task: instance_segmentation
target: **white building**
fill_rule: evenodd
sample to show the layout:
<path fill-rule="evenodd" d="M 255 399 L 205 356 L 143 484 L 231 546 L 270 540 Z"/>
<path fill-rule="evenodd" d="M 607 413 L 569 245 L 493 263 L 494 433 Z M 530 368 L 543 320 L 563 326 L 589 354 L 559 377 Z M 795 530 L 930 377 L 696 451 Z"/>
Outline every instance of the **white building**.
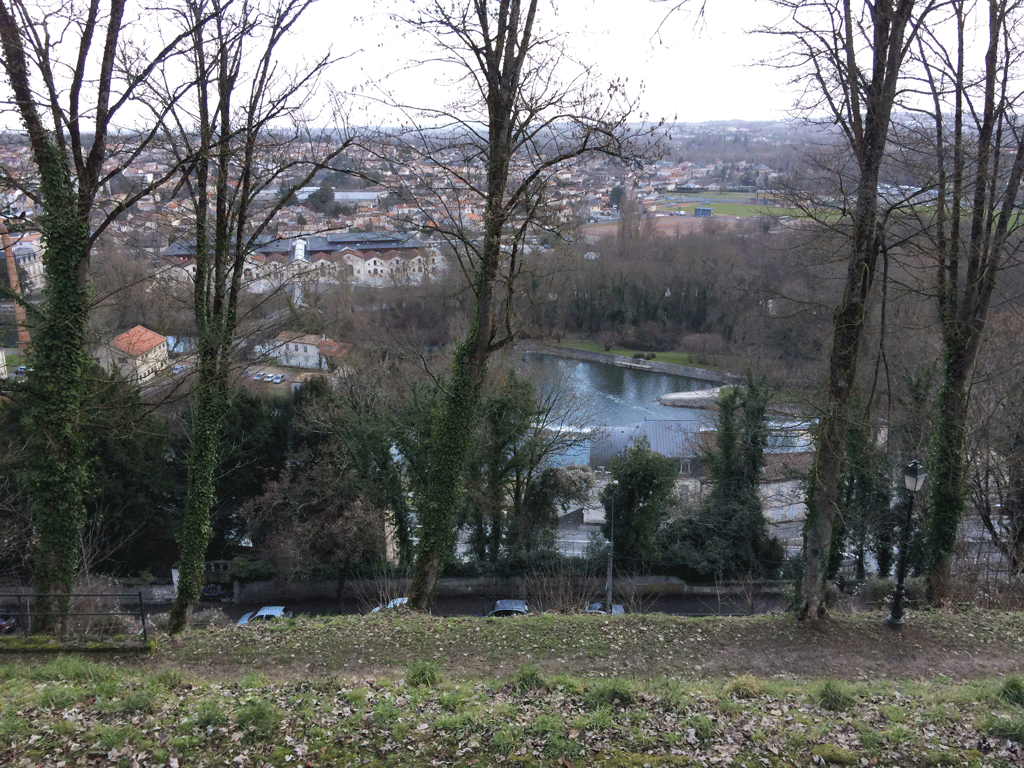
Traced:
<path fill-rule="evenodd" d="M 167 338 L 139 325 L 113 338 L 101 354 L 98 362 L 110 373 L 119 373 L 132 383 L 144 383 L 168 365 Z"/>

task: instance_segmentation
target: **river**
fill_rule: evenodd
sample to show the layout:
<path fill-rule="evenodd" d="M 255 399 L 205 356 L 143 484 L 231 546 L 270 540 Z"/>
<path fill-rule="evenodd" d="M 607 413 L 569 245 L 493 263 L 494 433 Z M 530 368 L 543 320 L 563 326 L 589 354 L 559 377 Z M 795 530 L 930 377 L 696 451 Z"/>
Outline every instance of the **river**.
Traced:
<path fill-rule="evenodd" d="M 703 427 L 711 425 L 712 414 L 701 409 L 665 406 L 658 403 L 657 398 L 668 393 L 713 388 L 715 383 L 657 371 L 641 370 L 604 363 L 563 358 L 538 352 L 528 352 L 523 355 L 523 372 L 539 389 L 558 385 L 573 393 L 573 401 L 579 405 L 578 415 L 563 427 L 588 431 L 600 426 L 625 426 L 647 420 L 693 421 Z M 587 464 L 589 457 L 589 443 L 551 460 L 554 465 Z"/>

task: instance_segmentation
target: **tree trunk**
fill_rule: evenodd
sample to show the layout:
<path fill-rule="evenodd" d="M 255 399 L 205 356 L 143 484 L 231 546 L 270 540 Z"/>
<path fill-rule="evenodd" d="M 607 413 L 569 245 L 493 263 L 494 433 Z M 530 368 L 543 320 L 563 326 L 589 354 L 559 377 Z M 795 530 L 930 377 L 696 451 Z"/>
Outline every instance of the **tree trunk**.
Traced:
<path fill-rule="evenodd" d="M 912 24 L 914 0 L 898 0 L 892 3 L 870 6 L 870 26 L 860 30 L 861 20 L 854 20 L 850 2 L 844 2 L 835 14 L 843 23 L 831 30 L 837 47 L 811 55 L 819 67 L 826 67 L 842 86 L 843 98 L 836 100 L 828 94 L 837 122 L 841 125 L 858 166 L 857 193 L 852 213 L 848 267 L 843 297 L 836 310 L 824 413 L 820 421 L 815 462 L 808 494 L 805 530 L 804 571 L 797 617 L 802 620 L 821 618 L 825 613 L 824 591 L 838 498 L 842 461 L 861 338 L 866 324 L 868 305 L 883 237 L 882 224 L 878 219 L 878 179 L 889 135 L 891 113 L 896 99 L 900 68 L 906 55 L 905 41 L 908 34 L 915 34 L 923 18 Z M 860 35 L 870 36 L 871 73 L 858 68 Z M 802 42 L 813 47 L 803 30 Z M 813 78 L 824 85 L 819 73 Z"/>
<path fill-rule="evenodd" d="M 940 388 L 928 468 L 932 481 L 928 497 L 928 512 L 925 530 L 925 555 L 928 580 L 927 597 L 930 604 L 941 605 L 950 595 L 950 566 L 960 531 L 960 525 L 967 498 L 967 468 L 966 448 L 967 414 L 967 386 L 973 361 L 961 344 L 947 340 L 943 364 L 943 380 Z"/>
<path fill-rule="evenodd" d="M 830 360 L 826 411 L 819 422 L 815 460 L 808 497 L 804 547 L 804 570 L 798 619 L 820 619 L 826 612 L 824 597 L 834 522 L 838 512 L 838 496 L 844 450 L 861 337 L 866 322 L 867 306 L 880 248 L 876 218 L 877 165 L 873 177 L 864 181 L 872 190 L 871 199 L 857 200 L 860 211 L 853 246 L 856 257 L 851 259 L 844 298 L 834 316 L 834 333 Z"/>
<path fill-rule="evenodd" d="M 169 621 L 168 632 L 174 636 L 186 628 L 194 606 L 199 602 L 205 582 L 205 557 L 211 535 L 210 512 L 216 497 L 215 474 L 219 459 L 219 448 L 225 401 L 215 362 L 210 359 L 211 351 L 202 352 L 197 374 L 195 410 L 189 432 L 190 444 L 188 459 L 187 488 L 185 508 L 177 535 L 180 551 L 178 588 Z"/>

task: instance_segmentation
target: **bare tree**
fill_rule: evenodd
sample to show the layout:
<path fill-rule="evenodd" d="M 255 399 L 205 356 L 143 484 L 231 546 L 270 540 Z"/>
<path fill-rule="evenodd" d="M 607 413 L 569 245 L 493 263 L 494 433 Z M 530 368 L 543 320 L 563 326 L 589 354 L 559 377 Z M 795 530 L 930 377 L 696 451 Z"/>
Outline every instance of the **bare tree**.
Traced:
<path fill-rule="evenodd" d="M 968 431 L 969 481 L 970 499 L 992 544 L 1005 559 L 1012 575 L 1024 574 L 1024 406 L 1024 382 L 1020 374 L 1023 364 L 1018 336 L 1024 329 L 1012 312 L 1003 312 L 993 316 L 987 324 L 990 336 L 980 351 L 970 393 L 970 427 Z"/>
<path fill-rule="evenodd" d="M 811 620 L 825 614 L 824 588 L 837 504 L 845 438 L 860 348 L 873 286 L 886 232 L 879 204 L 879 181 L 890 130 L 891 115 L 899 93 L 901 70 L 927 16 L 938 3 L 909 0 L 862 4 L 849 0 L 772 0 L 789 17 L 785 23 L 767 32 L 784 36 L 793 47 L 784 63 L 806 82 L 804 107 L 827 116 L 840 130 L 856 164 L 848 206 L 843 205 L 841 222 L 848 242 L 847 271 L 842 296 L 834 311 L 832 343 L 823 409 L 818 426 L 816 455 L 809 485 L 807 521 L 805 527 L 805 562 L 798 617 Z"/>
<path fill-rule="evenodd" d="M 106 181 L 142 154 L 153 138 L 152 130 L 130 131 L 128 113 L 146 79 L 177 49 L 183 35 L 160 44 L 144 46 L 125 32 L 131 22 L 142 23 L 127 0 L 92 0 L 74 4 L 7 0 L 0 2 L 0 46 L 11 103 L 27 134 L 32 160 L 30 169 L 7 167 L 0 174 L 7 184 L 23 190 L 44 212 L 37 223 L 45 238 L 44 262 L 49 283 L 40 309 L 15 296 L 29 311 L 33 328 L 31 355 L 34 370 L 27 390 L 32 426 L 22 480 L 30 498 L 36 535 L 35 590 L 40 594 L 67 593 L 72 589 L 78 558 L 79 535 L 84 523 L 83 490 L 89 480 L 80 425 L 85 393 L 84 378 L 91 363 L 85 349 L 90 309 L 89 265 L 94 242 L 119 216 L 149 190 L 143 188 L 108 202 L 100 197 Z M 62 623 L 69 603 L 66 596 L 53 602 L 44 597 L 37 607 L 36 629 L 45 630 Z"/>
<path fill-rule="evenodd" d="M 545 201 L 551 174 L 591 152 L 630 157 L 638 152 L 638 135 L 625 123 L 633 108 L 617 82 L 599 90 L 589 68 L 575 66 L 559 46 L 557 33 L 545 33 L 539 20 L 540 0 L 462 0 L 453 4 L 435 0 L 420 4 L 414 15 L 395 17 L 407 28 L 433 41 L 439 62 L 457 72 L 453 92 L 465 94 L 457 103 L 427 110 L 389 102 L 403 112 L 415 127 L 389 136 L 382 153 L 412 170 L 429 161 L 433 178 L 415 186 L 429 195 L 418 204 L 428 214 L 431 228 L 449 242 L 474 296 L 474 312 L 470 329 L 456 348 L 428 440 L 432 479 L 415 500 L 422 531 L 409 598 L 411 606 L 424 611 L 431 604 L 444 559 L 453 546 L 462 472 L 490 355 L 512 341 L 517 330 L 513 298 L 527 236 L 555 223 L 545 216 Z"/>
<path fill-rule="evenodd" d="M 183 0 L 177 11 L 181 28 L 191 30 L 188 57 L 192 76 L 184 93 L 165 87 L 153 90 L 153 100 L 162 111 L 161 136 L 182 165 L 178 188 L 186 191 L 194 224 L 196 270 L 192 297 L 197 333 L 197 363 L 193 393 L 186 503 L 178 538 L 181 551 L 178 593 L 170 615 L 169 632 L 182 631 L 203 587 L 205 553 L 211 533 L 210 511 L 215 499 L 214 474 L 217 466 L 220 434 L 230 395 L 230 372 L 242 294 L 245 258 L 264 240 L 270 223 L 292 194 L 346 148 L 349 138 L 329 129 L 309 129 L 304 113 L 333 57 L 329 52 L 293 71 L 279 63 L 278 46 L 315 0 L 247 0 L 236 4 L 225 0 Z M 274 190 L 274 202 L 264 206 L 257 204 L 262 192 Z M 277 194 L 283 182 L 285 194 Z"/>
<path fill-rule="evenodd" d="M 987 4 L 950 0 L 951 20 L 946 26 L 932 28 L 919 39 L 922 90 L 931 103 L 922 120 L 931 130 L 932 181 L 935 205 L 922 210 L 923 252 L 933 271 L 942 346 L 941 373 L 929 461 L 930 485 L 926 523 L 925 552 L 930 601 L 940 603 L 948 594 L 951 561 L 967 501 L 969 466 L 967 446 L 969 391 L 999 273 L 1012 260 L 1018 259 L 1022 246 L 1017 199 L 1024 173 L 1024 140 L 1018 112 L 1021 46 L 1018 33 L 1023 7 L 1015 0 L 990 0 Z M 985 42 L 982 50 L 973 50 L 976 36 Z"/>

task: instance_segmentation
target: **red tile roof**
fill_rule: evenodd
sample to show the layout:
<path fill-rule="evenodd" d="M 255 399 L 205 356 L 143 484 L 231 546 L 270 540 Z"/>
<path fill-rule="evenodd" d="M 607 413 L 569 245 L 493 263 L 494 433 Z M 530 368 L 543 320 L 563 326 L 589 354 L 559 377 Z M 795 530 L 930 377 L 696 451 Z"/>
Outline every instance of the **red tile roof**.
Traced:
<path fill-rule="evenodd" d="M 339 357 L 347 353 L 349 346 L 329 339 L 323 339 L 318 344 L 318 349 L 321 355 L 325 357 Z"/>
<path fill-rule="evenodd" d="M 139 356 L 151 350 L 167 340 L 166 338 L 140 325 L 115 337 L 111 342 L 111 346 L 134 357 Z"/>

